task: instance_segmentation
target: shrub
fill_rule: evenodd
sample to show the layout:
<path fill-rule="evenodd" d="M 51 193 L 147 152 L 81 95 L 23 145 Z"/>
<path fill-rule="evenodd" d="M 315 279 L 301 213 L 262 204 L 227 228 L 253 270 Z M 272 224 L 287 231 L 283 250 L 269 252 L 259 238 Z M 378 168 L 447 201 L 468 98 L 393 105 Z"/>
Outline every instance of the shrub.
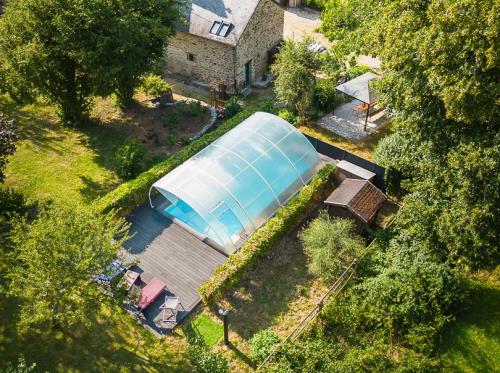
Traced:
<path fill-rule="evenodd" d="M 289 202 L 278 210 L 274 217 L 268 220 L 266 224 L 256 231 L 237 253 L 233 254 L 222 265 L 218 266 L 211 277 L 200 286 L 199 293 L 205 303 L 211 303 L 220 299 L 228 289 L 239 282 L 245 273 L 254 266 L 258 259 L 267 253 L 288 233 L 314 211 L 317 207 L 331 191 L 335 176 L 335 167 L 329 163 L 321 169 L 308 185 L 304 186 L 297 195 L 292 198 Z"/>
<path fill-rule="evenodd" d="M 193 101 L 188 105 L 190 113 L 192 116 L 197 117 L 201 115 L 204 111 L 204 108 L 199 101 Z"/>
<path fill-rule="evenodd" d="M 175 145 L 176 140 L 176 136 L 175 134 L 171 132 L 170 134 L 169 132 L 166 138 L 166 143 L 168 146 L 172 146 Z"/>
<path fill-rule="evenodd" d="M 314 220 L 298 234 L 303 246 L 305 252 L 309 259 L 308 268 L 310 273 L 323 279 L 328 282 L 335 280 L 364 248 L 364 244 L 360 237 L 354 233 L 354 224 L 351 220 L 345 219 L 332 219 L 326 211 L 321 211 L 319 217 Z"/>
<path fill-rule="evenodd" d="M 154 96 L 160 96 L 172 90 L 173 86 L 165 81 L 159 75 L 150 74 L 142 78 L 140 87 L 144 93 Z"/>
<path fill-rule="evenodd" d="M 136 176 L 142 169 L 144 165 L 144 159 L 146 152 L 144 145 L 137 140 L 133 139 L 126 142 L 122 145 L 116 148 L 114 155 L 114 163 L 116 172 L 121 178 L 130 179 Z"/>
<path fill-rule="evenodd" d="M 224 117 L 227 119 L 231 118 L 242 110 L 241 105 L 240 105 L 236 96 L 232 96 L 227 102 L 224 109 Z"/>
<path fill-rule="evenodd" d="M 251 351 L 250 356 L 254 362 L 258 364 L 262 363 L 272 351 L 273 349 L 281 340 L 273 331 L 267 329 L 259 332 L 254 335 L 250 341 Z"/>
<path fill-rule="evenodd" d="M 313 102 L 316 108 L 323 111 L 327 111 L 333 109 L 336 99 L 336 85 L 334 80 L 328 79 L 323 79 L 315 83 L 313 98 Z"/>
<path fill-rule="evenodd" d="M 345 74 L 345 77 L 349 80 L 353 79 L 367 72 L 371 72 L 371 68 L 365 65 L 359 65 L 357 66 L 352 66 L 348 68 Z"/>
<path fill-rule="evenodd" d="M 264 100 L 259 106 L 258 111 L 261 111 L 277 115 L 277 110 L 275 106 L 275 104 L 273 100 Z"/>
<path fill-rule="evenodd" d="M 282 119 L 293 125 L 295 125 L 300 122 L 298 116 L 292 111 L 288 109 L 282 109 L 281 111 L 280 109 L 278 116 Z"/>
<path fill-rule="evenodd" d="M 17 192 L 13 189 L 0 184 L 0 225 L 3 219 L 10 220 L 13 216 L 27 212 L 29 207 L 27 203 L 26 197 L 21 193 Z"/>
<path fill-rule="evenodd" d="M 229 366 L 228 361 L 225 357 L 220 354 L 213 352 L 199 339 L 194 338 L 190 341 L 191 343 L 189 347 L 189 358 L 192 365 L 194 373 L 227 373 L 229 370 Z"/>
<path fill-rule="evenodd" d="M 215 130 L 204 135 L 179 151 L 173 154 L 163 161 L 154 166 L 150 169 L 142 173 L 136 178 L 121 185 L 101 198 L 94 202 L 95 208 L 101 212 L 108 212 L 114 209 L 120 214 L 126 214 L 146 201 L 148 197 L 148 193 L 151 185 L 161 177 L 178 166 L 244 120 L 250 116 L 250 112 L 241 112 L 233 118 L 223 123 Z"/>
<path fill-rule="evenodd" d="M 169 129 L 172 129 L 176 127 L 179 124 L 180 120 L 179 114 L 177 110 L 173 110 L 170 114 L 170 115 L 166 117 L 164 124 L 164 128 L 165 127 Z"/>

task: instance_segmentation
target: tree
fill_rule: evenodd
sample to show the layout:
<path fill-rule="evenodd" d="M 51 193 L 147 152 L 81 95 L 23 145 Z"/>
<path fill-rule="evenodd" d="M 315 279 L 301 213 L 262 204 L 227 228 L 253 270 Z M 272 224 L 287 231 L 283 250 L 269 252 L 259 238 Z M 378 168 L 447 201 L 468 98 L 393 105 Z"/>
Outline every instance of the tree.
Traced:
<path fill-rule="evenodd" d="M 106 96 L 116 91 L 121 103 L 127 103 L 131 98 L 140 76 L 151 69 L 161 58 L 167 38 L 173 34 L 178 12 L 176 2 L 172 0 L 117 0 L 113 1 L 95 0 L 90 1 L 56 0 L 41 1 L 34 0 L 9 1 L 0 20 L 0 71 L 4 77 L 4 84 L 13 97 L 19 100 L 28 100 L 42 94 L 56 105 L 60 116 L 65 122 L 75 124 L 80 123 L 87 118 L 92 96 Z"/>
<path fill-rule="evenodd" d="M 21 300 L 19 326 L 21 330 L 60 328 L 68 327 L 77 323 L 89 323 L 106 300 L 110 299 L 94 280 L 117 256 L 118 251 L 127 237 L 126 233 L 128 227 L 122 219 L 116 219 L 112 214 L 100 215 L 88 209 L 65 205 L 54 205 L 49 208 L 43 208 L 34 222 L 30 224 L 23 220 L 17 221 L 12 228 L 11 239 L 14 248 L 8 274 L 10 295 L 16 296 Z"/>
<path fill-rule="evenodd" d="M 309 259 L 309 271 L 314 275 L 322 278 L 326 281 L 330 282 L 340 276 L 353 259 L 363 250 L 364 246 L 361 238 L 355 235 L 354 230 L 354 224 L 351 220 L 345 219 L 331 219 L 329 215 L 325 211 L 321 211 L 319 217 L 315 219 L 305 228 L 299 233 L 299 237 L 303 245 L 305 252 Z"/>
<path fill-rule="evenodd" d="M 423 245 L 434 248 L 444 259 L 447 255 L 454 263 L 476 267 L 497 263 L 499 259 L 498 242 L 500 238 L 500 198 L 497 175 L 500 171 L 499 145 L 500 118 L 498 104 L 500 58 L 498 53 L 499 3 L 494 0 L 427 0 L 419 3 L 409 0 L 367 2 L 364 6 L 357 0 L 337 2 L 340 8 L 331 7 L 325 15 L 323 27 L 330 37 L 346 36 L 343 43 L 359 50 L 379 56 L 383 62 L 383 78 L 377 85 L 383 104 L 389 109 L 396 121 L 396 133 L 391 140 L 383 141 L 375 156 L 406 178 L 405 187 L 410 192 L 397 225 L 408 233 L 428 238 Z M 337 15 L 346 13 L 353 22 L 343 24 Z"/>
<path fill-rule="evenodd" d="M 7 120 L 3 119 L 2 113 L 0 113 L 0 182 L 3 182 L 5 177 L 4 172 L 6 166 L 8 161 L 8 157 L 14 153 L 16 149 L 15 143 L 18 139 L 18 135 L 16 129 L 15 122 L 12 120 Z"/>
<path fill-rule="evenodd" d="M 276 58 L 276 63 L 272 66 L 272 70 L 276 77 L 274 88 L 278 100 L 288 106 L 295 109 L 299 116 L 301 122 L 306 122 L 306 112 L 312 101 L 314 91 L 315 79 L 315 73 L 319 67 L 319 60 L 316 53 L 310 50 L 311 39 L 306 38 L 300 42 L 287 41 L 283 44 Z"/>

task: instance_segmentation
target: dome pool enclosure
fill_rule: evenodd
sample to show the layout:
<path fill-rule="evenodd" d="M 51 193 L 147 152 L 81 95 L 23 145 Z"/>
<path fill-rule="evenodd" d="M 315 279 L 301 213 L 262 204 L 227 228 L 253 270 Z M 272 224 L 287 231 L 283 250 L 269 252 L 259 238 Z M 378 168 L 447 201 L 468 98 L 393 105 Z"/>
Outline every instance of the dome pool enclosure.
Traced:
<path fill-rule="evenodd" d="M 304 135 L 283 119 L 271 114 L 257 112 L 152 185 L 167 201 L 161 204 L 160 211 L 169 217 L 188 226 L 217 244 L 227 255 L 237 250 L 245 240 L 305 185 L 309 182 L 321 166 L 319 155 Z"/>

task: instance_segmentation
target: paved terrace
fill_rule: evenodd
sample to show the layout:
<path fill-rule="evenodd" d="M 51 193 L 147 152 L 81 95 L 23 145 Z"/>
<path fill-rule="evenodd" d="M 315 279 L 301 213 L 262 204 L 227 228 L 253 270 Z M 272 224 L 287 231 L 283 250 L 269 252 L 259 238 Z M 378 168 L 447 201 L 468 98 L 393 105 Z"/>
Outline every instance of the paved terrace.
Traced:
<path fill-rule="evenodd" d="M 167 290 L 162 294 L 145 310 L 140 318 L 141 322 L 149 327 L 157 334 L 164 334 L 169 332 L 186 317 L 201 300 L 197 290 L 200 284 L 210 277 L 217 266 L 225 261 L 227 257 L 210 246 L 181 226 L 173 222 L 157 211 L 145 204 L 134 211 L 127 219 L 132 223 L 130 233 L 135 235 L 124 245 L 128 252 L 126 260 L 139 262 L 131 269 L 140 273 L 140 281 L 136 284 L 142 288 L 155 276 L 166 284 Z M 164 301 L 167 294 L 178 296 L 185 311 L 180 307 L 176 319 L 172 318 L 166 322 L 162 322 L 162 312 L 159 308 Z"/>

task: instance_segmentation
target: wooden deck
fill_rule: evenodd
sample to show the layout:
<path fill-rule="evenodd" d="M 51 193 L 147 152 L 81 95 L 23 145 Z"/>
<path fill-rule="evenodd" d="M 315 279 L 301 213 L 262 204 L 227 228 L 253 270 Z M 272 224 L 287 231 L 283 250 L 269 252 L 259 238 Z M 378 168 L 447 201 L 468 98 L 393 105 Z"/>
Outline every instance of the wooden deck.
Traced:
<path fill-rule="evenodd" d="M 126 260 L 139 262 L 132 269 L 139 272 L 141 281 L 138 286 L 143 286 L 156 276 L 166 284 L 168 290 L 144 311 L 140 320 L 158 334 L 165 334 L 182 321 L 201 300 L 198 291 L 199 285 L 211 276 L 215 268 L 226 260 L 226 256 L 216 250 L 188 231 L 146 204 L 134 211 L 127 219 L 132 223 L 130 233 L 134 235 L 124 246 L 127 251 Z M 172 318 L 166 322 L 162 322 L 162 313 L 159 307 L 167 294 L 178 296 L 184 309 L 180 308 L 176 318 Z"/>

